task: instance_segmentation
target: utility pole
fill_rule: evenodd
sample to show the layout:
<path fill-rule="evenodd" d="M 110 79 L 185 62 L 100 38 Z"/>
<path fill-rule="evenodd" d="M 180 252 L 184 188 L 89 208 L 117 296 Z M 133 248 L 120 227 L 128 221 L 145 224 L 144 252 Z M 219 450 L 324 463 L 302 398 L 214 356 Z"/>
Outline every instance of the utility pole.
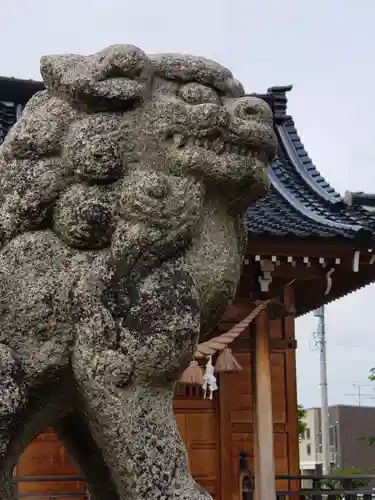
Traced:
<path fill-rule="evenodd" d="M 320 359 L 320 376 L 321 398 L 321 418 L 322 440 L 322 456 L 323 474 L 330 474 L 330 462 L 329 439 L 329 422 L 328 399 L 327 367 L 326 352 L 325 325 L 325 311 L 324 306 L 322 306 L 313 312 L 318 319 L 317 345 L 319 345 Z"/>
<path fill-rule="evenodd" d="M 361 388 L 361 384 L 353 382 L 353 389 L 356 390 L 357 390 L 358 404 L 358 406 L 361 406 L 361 395 L 362 397 Z"/>

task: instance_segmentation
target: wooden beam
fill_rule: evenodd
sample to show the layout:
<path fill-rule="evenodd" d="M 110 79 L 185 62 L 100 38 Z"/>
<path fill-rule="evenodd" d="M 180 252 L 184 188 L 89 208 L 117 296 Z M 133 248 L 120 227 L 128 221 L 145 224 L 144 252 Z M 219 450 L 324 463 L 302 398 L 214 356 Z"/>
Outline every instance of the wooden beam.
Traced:
<path fill-rule="evenodd" d="M 271 372 L 271 355 L 269 337 L 269 322 L 267 311 L 262 311 L 257 318 L 255 332 L 252 339 L 253 343 L 251 360 L 253 377 L 253 396 L 254 412 L 255 434 L 254 446 L 255 474 L 255 500 L 276 500 L 275 470 L 274 441 L 272 403 Z"/>
<path fill-rule="evenodd" d="M 343 255 L 351 255 L 356 248 L 366 253 L 370 247 L 375 251 L 375 246 L 373 242 L 355 241 L 355 247 L 353 250 L 353 241 L 349 239 L 345 239 L 340 241 L 325 241 L 321 238 L 313 239 L 304 239 L 302 240 L 297 238 L 293 241 L 292 237 L 281 238 L 256 236 L 248 238 L 248 242 L 246 255 L 277 255 L 312 256 L 339 257 Z"/>
<path fill-rule="evenodd" d="M 295 277 L 298 279 L 310 279 L 319 278 L 325 275 L 329 269 L 333 267 L 341 272 L 353 272 L 354 250 L 351 254 L 337 257 L 339 262 L 331 256 L 321 255 L 325 259 L 324 266 L 318 262 L 318 257 L 310 257 L 309 267 L 299 259 L 302 257 L 297 257 L 294 261 L 293 265 L 285 260 L 287 256 L 281 256 L 279 264 L 274 266 L 274 270 L 272 272 L 272 276 L 287 277 Z M 364 267 L 367 269 L 374 269 L 375 265 L 374 258 L 375 252 L 361 252 L 359 256 L 358 264 L 360 269 Z M 242 273 L 244 277 L 248 277 L 254 275 L 254 269 L 249 265 L 245 265 Z M 264 254 L 260 257 L 269 259 L 270 255 Z"/>
<path fill-rule="evenodd" d="M 301 262 L 296 262 L 294 266 L 286 262 L 282 262 L 278 265 L 275 265 L 274 269 L 272 272 L 272 278 L 277 277 L 287 279 L 291 279 L 295 278 L 301 280 L 305 280 L 318 279 L 324 277 L 328 270 L 320 265 L 315 263 L 308 267 Z M 254 277 L 254 268 L 250 266 L 244 266 L 242 273 L 244 277 L 249 279 Z"/>
<path fill-rule="evenodd" d="M 320 266 L 316 265 L 309 267 L 303 264 L 299 263 L 294 267 L 286 263 L 283 263 L 276 267 L 272 274 L 273 277 L 278 277 L 283 278 L 289 280 L 294 278 L 300 280 L 311 280 L 324 278 L 327 272 L 328 271 Z"/>
<path fill-rule="evenodd" d="M 271 352 L 277 351 L 296 350 L 297 348 L 297 342 L 295 339 L 291 340 L 281 339 L 270 339 L 270 346 Z M 248 337 L 240 337 L 234 341 L 231 347 L 233 351 L 240 352 L 248 352 Z"/>
<path fill-rule="evenodd" d="M 337 270 L 332 276 L 332 287 L 329 293 L 325 296 L 326 284 L 326 280 L 319 280 L 311 281 L 307 287 L 305 283 L 297 280 L 294 285 L 295 291 L 295 300 L 297 312 L 297 317 L 319 307 L 323 304 L 326 304 L 353 292 L 375 281 L 375 266 L 373 267 L 369 267 L 360 266 L 359 272 L 355 273 L 351 271 L 347 273 Z"/>

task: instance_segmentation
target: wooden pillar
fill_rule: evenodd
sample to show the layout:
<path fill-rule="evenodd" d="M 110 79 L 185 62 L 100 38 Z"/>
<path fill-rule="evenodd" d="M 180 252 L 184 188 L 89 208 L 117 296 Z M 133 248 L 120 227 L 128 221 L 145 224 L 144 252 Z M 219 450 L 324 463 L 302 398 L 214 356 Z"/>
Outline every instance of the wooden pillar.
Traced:
<path fill-rule="evenodd" d="M 288 349 L 285 355 L 288 368 L 286 374 L 286 386 L 288 430 L 288 449 L 289 463 L 288 474 L 292 476 L 297 476 L 300 474 L 299 453 L 298 418 L 297 406 L 298 408 L 297 394 L 296 371 L 296 353 L 295 348 Z M 295 302 L 294 291 L 291 286 L 286 286 L 284 290 L 284 302 L 287 311 L 292 312 L 284 318 L 284 326 L 285 340 L 295 342 L 295 321 L 294 316 Z M 301 483 L 299 479 L 289 480 L 289 490 L 297 490 L 301 489 Z"/>
<path fill-rule="evenodd" d="M 274 446 L 273 418 L 272 409 L 271 368 L 271 357 L 269 335 L 269 321 L 267 311 L 263 310 L 259 315 L 256 322 L 255 334 L 253 335 L 252 350 L 253 398 L 255 439 L 254 440 L 255 480 L 255 500 L 276 500 L 275 469 Z"/>

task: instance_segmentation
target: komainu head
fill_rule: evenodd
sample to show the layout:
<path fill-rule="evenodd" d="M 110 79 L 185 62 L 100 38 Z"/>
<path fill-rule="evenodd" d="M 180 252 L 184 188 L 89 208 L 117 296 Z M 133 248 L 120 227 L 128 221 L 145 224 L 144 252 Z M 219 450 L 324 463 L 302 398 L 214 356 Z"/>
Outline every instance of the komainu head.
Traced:
<path fill-rule="evenodd" d="M 187 245 L 199 224 L 205 197 L 221 197 L 231 210 L 241 212 L 252 200 L 264 194 L 267 185 L 266 166 L 275 154 L 276 142 L 272 124 L 272 112 L 265 102 L 253 96 L 246 96 L 242 86 L 233 77 L 230 71 L 210 60 L 193 56 L 170 54 L 148 55 L 134 46 L 116 45 L 90 56 L 69 55 L 41 57 L 41 71 L 47 90 L 38 93 L 29 101 L 19 122 L 12 128 L 1 149 L 0 210 L 0 236 L 4 241 L 24 231 L 41 228 L 52 229 L 69 246 L 81 249 L 100 249 L 111 247 L 116 256 L 122 258 L 124 246 L 140 246 L 142 239 L 168 240 L 168 253 Z M 147 236 L 141 234 L 147 226 Z"/>

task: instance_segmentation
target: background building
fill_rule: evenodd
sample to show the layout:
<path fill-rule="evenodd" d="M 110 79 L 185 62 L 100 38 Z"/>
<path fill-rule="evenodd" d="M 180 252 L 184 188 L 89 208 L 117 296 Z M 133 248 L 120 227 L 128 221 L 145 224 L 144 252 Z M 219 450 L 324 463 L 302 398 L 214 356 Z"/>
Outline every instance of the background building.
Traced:
<path fill-rule="evenodd" d="M 366 436 L 375 436 L 375 407 L 338 405 L 329 407 L 329 443 L 331 464 L 341 468 L 349 468 L 354 467 L 366 471 L 371 468 L 375 468 L 375 446 L 369 446 L 368 441 L 361 439 Z M 312 408 L 306 410 L 306 421 L 307 427 L 304 438 L 300 442 L 299 448 L 300 452 L 300 468 L 303 473 L 311 473 L 322 470 L 322 436 L 320 408 Z"/>

